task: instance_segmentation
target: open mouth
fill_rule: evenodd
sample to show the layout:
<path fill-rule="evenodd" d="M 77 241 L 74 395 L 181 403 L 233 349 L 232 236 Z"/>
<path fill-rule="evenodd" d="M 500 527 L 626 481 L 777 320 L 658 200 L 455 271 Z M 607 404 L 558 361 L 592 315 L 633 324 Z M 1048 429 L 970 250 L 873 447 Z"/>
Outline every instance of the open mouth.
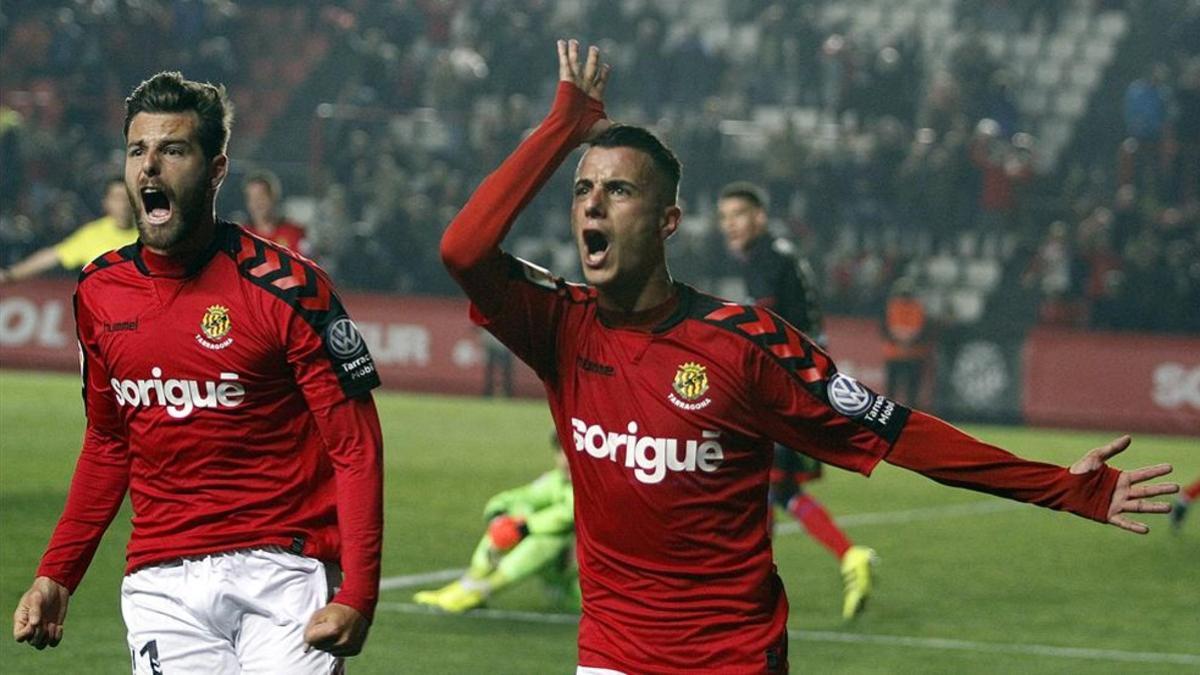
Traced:
<path fill-rule="evenodd" d="M 603 264 L 609 249 L 609 239 L 604 233 L 598 230 L 583 230 L 583 240 L 586 251 L 584 258 L 585 265 L 592 267 L 598 267 Z"/>
<path fill-rule="evenodd" d="M 140 192 L 146 219 L 150 224 L 161 225 L 170 219 L 172 212 L 171 200 L 162 189 L 153 187 L 142 188 Z"/>

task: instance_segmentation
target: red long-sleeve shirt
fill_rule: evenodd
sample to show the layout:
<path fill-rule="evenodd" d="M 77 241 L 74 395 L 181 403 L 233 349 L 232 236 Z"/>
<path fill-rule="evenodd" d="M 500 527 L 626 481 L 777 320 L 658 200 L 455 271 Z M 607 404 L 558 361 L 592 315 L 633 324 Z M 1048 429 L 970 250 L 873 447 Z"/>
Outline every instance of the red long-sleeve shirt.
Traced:
<path fill-rule="evenodd" d="M 344 583 L 334 599 L 371 618 L 377 601 L 382 527 L 382 436 L 370 390 L 380 384 L 370 354 L 324 274 L 315 265 L 232 224 L 220 222 L 212 247 L 187 267 L 134 245 L 104 255 L 82 272 L 75 298 L 76 320 L 82 358 L 87 429 L 63 514 L 37 571 L 74 590 L 84 574 L 101 538 L 128 490 L 133 505 L 133 528 L 127 551 L 127 572 L 177 558 L 274 544 L 305 555 L 342 563 Z"/>
<path fill-rule="evenodd" d="M 867 474 L 882 460 L 923 473 L 933 479 L 1104 520 L 1117 473 L 1110 469 L 1075 477 L 1062 467 L 1026 461 L 979 441 L 930 416 L 904 408 L 839 373 L 827 354 L 768 310 L 725 302 L 678 284 L 672 300 L 637 317 L 618 317 L 598 307 L 596 289 L 569 283 L 501 251 L 499 245 L 515 217 L 604 111 L 573 85 L 563 84 L 548 118 L 479 188 L 443 235 L 442 259 L 472 300 L 472 316 L 531 366 L 543 381 L 562 446 L 567 449 L 575 495 L 577 543 L 583 604 L 579 636 L 579 664 L 639 673 L 779 672 L 787 669 L 786 598 L 773 565 L 767 526 L 767 477 L 775 441 L 833 465 Z"/>

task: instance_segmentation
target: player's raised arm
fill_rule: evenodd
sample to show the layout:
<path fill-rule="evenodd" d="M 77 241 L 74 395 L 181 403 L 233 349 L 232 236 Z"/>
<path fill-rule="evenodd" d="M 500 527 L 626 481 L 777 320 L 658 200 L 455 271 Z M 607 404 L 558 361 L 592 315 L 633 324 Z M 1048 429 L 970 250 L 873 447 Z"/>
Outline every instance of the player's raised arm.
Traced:
<path fill-rule="evenodd" d="M 448 227 L 441 242 L 441 256 L 449 271 L 464 288 L 470 297 L 486 309 L 501 300 L 494 292 L 494 265 L 500 256 L 499 246 L 516 217 L 555 171 L 570 151 L 604 129 L 608 124 L 604 114 L 602 98 L 609 70 L 607 65 L 601 63 L 599 49 L 589 48 L 585 63 L 579 64 L 579 42 L 559 40 L 558 45 L 559 87 L 550 113 L 530 136 L 483 182 Z"/>

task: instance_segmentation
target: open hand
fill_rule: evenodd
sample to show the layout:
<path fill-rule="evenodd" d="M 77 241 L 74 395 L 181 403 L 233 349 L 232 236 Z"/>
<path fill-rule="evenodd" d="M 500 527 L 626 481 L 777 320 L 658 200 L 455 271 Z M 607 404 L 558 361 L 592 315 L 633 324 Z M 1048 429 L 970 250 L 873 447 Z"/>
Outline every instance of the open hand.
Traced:
<path fill-rule="evenodd" d="M 1159 483 L 1144 485 L 1140 483 L 1169 474 L 1174 469 L 1168 464 L 1159 464 L 1128 471 L 1121 471 L 1108 511 L 1108 523 L 1135 533 L 1142 534 L 1149 532 L 1149 527 L 1143 523 L 1126 518 L 1124 513 L 1169 513 L 1172 507 L 1169 503 L 1149 501 L 1148 498 L 1179 492 L 1179 485 L 1174 483 Z M 1083 474 L 1099 469 L 1111 458 L 1128 448 L 1131 443 L 1131 436 L 1124 435 L 1099 448 L 1091 450 L 1069 468 L 1072 474 Z"/>
<path fill-rule="evenodd" d="M 600 52 L 598 47 L 594 46 L 589 47 L 585 63 L 581 66 L 579 60 L 579 44 L 577 40 L 557 40 L 559 68 L 559 81 L 572 83 L 594 100 L 602 102 L 605 88 L 611 68 L 609 64 L 600 63 Z M 600 119 L 592 127 L 584 140 L 589 141 L 613 124 L 608 119 Z"/>

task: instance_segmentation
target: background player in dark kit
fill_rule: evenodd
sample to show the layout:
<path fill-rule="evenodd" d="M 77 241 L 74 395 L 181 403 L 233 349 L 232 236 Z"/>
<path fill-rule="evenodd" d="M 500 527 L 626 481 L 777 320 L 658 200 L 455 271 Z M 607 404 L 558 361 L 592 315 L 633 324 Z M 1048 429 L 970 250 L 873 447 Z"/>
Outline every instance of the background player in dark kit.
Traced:
<path fill-rule="evenodd" d="M 749 302 L 771 310 L 811 339 L 822 349 L 828 348 L 819 296 L 811 269 L 790 241 L 773 236 L 768 230 L 767 196 L 762 187 L 740 180 L 726 185 L 718 198 L 717 209 L 720 228 L 745 284 Z M 864 609 L 871 587 L 872 566 L 877 557 L 875 551 L 865 546 L 855 545 L 836 523 L 826 507 L 805 489 L 805 483 L 819 478 L 823 470 L 820 462 L 802 454 L 803 448 L 790 448 L 776 443 L 774 450 L 774 462 L 770 475 L 770 500 L 797 520 L 814 539 L 832 553 L 838 561 L 844 585 L 842 613 L 844 619 L 851 619 Z M 774 509 L 768 509 L 768 515 L 773 524 Z"/>

